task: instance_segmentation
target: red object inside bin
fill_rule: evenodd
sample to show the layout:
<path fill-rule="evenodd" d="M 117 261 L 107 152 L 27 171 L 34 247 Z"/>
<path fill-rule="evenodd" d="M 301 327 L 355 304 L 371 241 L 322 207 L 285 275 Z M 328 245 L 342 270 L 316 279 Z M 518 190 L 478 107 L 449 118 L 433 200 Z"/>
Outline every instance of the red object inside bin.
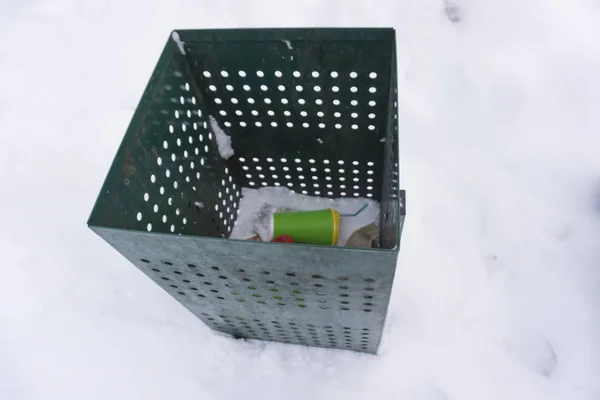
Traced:
<path fill-rule="evenodd" d="M 294 243 L 293 239 L 291 236 L 287 235 L 281 235 L 274 239 L 273 238 L 273 242 L 288 243 Z"/>

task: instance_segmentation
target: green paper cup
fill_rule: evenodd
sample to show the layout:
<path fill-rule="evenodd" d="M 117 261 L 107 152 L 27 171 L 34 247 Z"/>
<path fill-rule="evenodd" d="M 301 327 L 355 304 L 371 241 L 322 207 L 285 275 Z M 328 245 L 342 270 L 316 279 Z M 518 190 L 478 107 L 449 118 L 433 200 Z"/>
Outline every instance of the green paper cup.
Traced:
<path fill-rule="evenodd" d="M 338 240 L 340 214 L 336 211 L 329 208 L 324 210 L 297 212 L 277 213 L 273 214 L 273 222 L 272 226 L 273 232 L 272 239 L 276 238 L 281 235 L 288 235 L 292 237 L 295 243 L 327 245 L 336 245 Z"/>

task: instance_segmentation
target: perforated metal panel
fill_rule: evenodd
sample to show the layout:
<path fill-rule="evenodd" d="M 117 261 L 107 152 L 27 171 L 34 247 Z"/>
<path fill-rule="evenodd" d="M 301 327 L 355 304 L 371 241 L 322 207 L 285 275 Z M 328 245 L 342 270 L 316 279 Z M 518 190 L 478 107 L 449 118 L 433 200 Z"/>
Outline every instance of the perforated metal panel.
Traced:
<path fill-rule="evenodd" d="M 236 241 L 122 231 L 92 228 L 102 237 L 158 284 L 212 328 L 238 337 L 287 342 L 315 346 L 340 348 L 376 353 L 380 338 L 393 280 L 397 255 L 395 251 L 340 249 L 323 246 L 291 246 L 283 244 Z"/>
<path fill-rule="evenodd" d="M 375 352 L 379 343 L 393 281 L 405 211 L 404 193 L 399 191 L 395 49 L 393 29 L 251 30 L 179 31 L 177 39 L 168 41 L 117 154 L 88 222 L 90 227 L 187 308 L 213 328 L 240 337 Z M 381 249 L 357 249 L 238 241 L 226 239 L 236 222 L 242 187 L 284 186 L 301 193 L 324 197 L 368 197 L 382 202 Z M 214 123 L 231 137 L 235 155 L 226 160 L 219 155 Z"/>

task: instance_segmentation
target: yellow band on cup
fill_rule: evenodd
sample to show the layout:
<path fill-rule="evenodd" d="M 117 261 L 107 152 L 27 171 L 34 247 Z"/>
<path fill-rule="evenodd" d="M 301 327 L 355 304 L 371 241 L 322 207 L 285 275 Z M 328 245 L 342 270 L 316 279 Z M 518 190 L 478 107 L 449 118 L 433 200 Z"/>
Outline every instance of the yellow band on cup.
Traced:
<path fill-rule="evenodd" d="M 339 234 L 339 228 L 340 214 L 336 211 L 332 209 L 330 209 L 332 216 L 333 227 L 332 232 L 332 244 L 333 246 L 337 245 L 338 238 Z"/>

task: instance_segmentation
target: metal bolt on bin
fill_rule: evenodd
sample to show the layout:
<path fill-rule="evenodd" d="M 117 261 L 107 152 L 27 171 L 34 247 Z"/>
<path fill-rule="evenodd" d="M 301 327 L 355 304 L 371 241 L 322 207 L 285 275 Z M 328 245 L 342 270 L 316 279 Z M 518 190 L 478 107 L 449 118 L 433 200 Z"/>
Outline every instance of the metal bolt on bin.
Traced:
<path fill-rule="evenodd" d="M 377 353 L 393 283 L 405 213 L 405 193 L 399 189 L 396 61 L 395 30 L 378 29 L 249 29 L 173 31 L 166 44 L 115 157 L 89 219 L 90 228 L 211 328 L 237 337 Z M 358 248 L 232 240 L 227 238 L 236 222 L 243 187 L 258 188 L 267 186 L 283 186 L 303 194 L 332 198 L 360 196 L 377 200 L 381 203 L 380 248 Z M 214 123 L 230 136 L 234 155 L 225 159 L 219 152 Z M 303 175 L 310 174 L 310 186 Z"/>

